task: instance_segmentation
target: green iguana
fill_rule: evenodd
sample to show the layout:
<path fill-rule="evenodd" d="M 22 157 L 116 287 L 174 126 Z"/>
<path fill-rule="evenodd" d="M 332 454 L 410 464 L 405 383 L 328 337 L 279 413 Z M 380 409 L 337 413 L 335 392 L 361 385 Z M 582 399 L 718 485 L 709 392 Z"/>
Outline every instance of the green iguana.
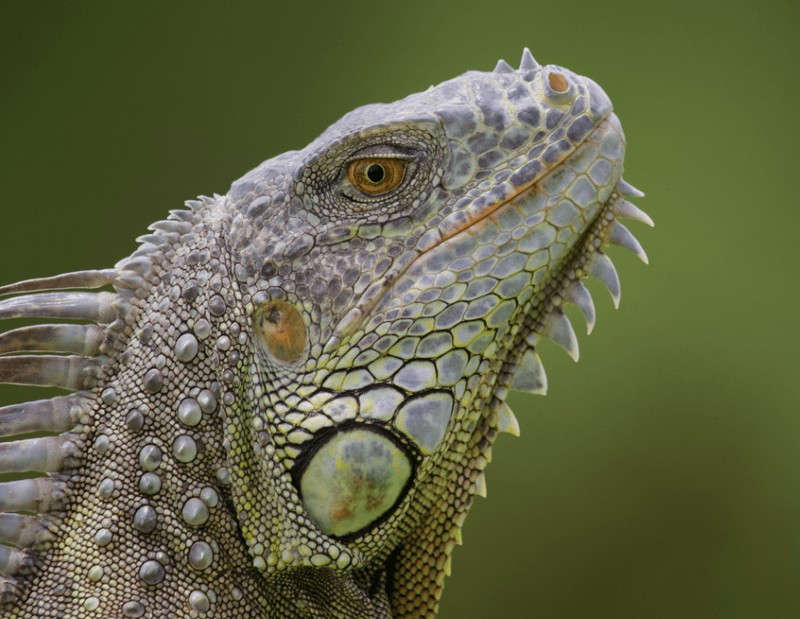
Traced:
<path fill-rule="evenodd" d="M 518 70 L 501 60 L 490 73 L 470 72 L 395 103 L 364 106 L 346 115 L 304 149 L 271 158 L 232 184 L 228 194 L 201 198 L 151 226 L 135 252 L 111 269 L 75 272 L 0 287 L 0 318 L 61 319 L 0 334 L 0 382 L 61 387 L 72 394 L 0 408 L 0 436 L 18 438 L 0 444 L 0 473 L 38 473 L 0 484 L 0 590 L 3 617 L 30 619 L 63 618 L 213 617 L 221 619 L 315 617 L 431 617 L 436 615 L 452 551 L 474 496 L 484 493 L 484 471 L 497 432 L 518 433 L 518 424 L 505 402 L 509 389 L 543 394 L 547 381 L 537 353 L 539 338 L 551 338 L 577 360 L 577 340 L 561 306 L 574 302 L 592 328 L 596 311 L 581 278 L 593 274 L 619 299 L 618 277 L 602 246 L 614 242 L 647 257 L 619 218 L 653 222 L 624 198 L 643 194 L 622 180 L 625 140 L 609 99 L 594 82 L 555 65 L 539 66 L 526 48 Z"/>

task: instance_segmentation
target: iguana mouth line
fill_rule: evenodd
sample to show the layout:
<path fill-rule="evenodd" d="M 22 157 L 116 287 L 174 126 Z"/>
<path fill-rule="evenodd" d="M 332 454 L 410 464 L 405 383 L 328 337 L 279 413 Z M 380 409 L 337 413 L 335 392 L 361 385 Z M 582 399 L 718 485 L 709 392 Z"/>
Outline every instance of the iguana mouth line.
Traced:
<path fill-rule="evenodd" d="M 465 223 L 449 231 L 437 242 L 422 251 L 420 257 L 435 249 L 464 232 L 468 232 L 481 222 L 506 206 L 516 201 L 529 192 L 534 191 L 536 187 L 567 162 L 576 154 L 580 147 L 598 133 L 606 129 L 610 114 L 599 122 L 595 128 L 564 157 L 545 169 L 538 175 L 515 192 L 483 210 Z M 590 221 L 587 226 L 591 225 Z"/>
<path fill-rule="evenodd" d="M 483 221 L 519 199 L 529 192 L 535 191 L 536 187 L 573 158 L 580 148 L 600 132 L 606 129 L 612 115 L 611 111 L 567 155 L 539 173 L 536 177 L 508 196 L 487 207 L 466 222 L 448 231 L 432 244 L 418 252 L 413 258 L 397 266 L 394 270 L 390 269 L 381 279 L 380 283 L 367 288 L 355 306 L 337 324 L 329 341 L 325 347 L 325 352 L 330 352 L 358 331 L 395 285 L 417 261 L 443 245 L 465 233 L 469 234 Z M 603 211 L 602 207 L 591 221 L 587 221 L 584 231 L 590 228 Z M 583 238 L 581 233 L 576 238 L 576 242 Z"/>

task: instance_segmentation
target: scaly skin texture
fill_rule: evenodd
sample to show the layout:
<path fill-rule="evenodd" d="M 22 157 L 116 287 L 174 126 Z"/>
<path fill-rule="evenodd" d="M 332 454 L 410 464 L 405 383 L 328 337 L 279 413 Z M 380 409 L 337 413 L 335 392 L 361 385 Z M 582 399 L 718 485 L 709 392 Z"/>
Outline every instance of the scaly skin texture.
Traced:
<path fill-rule="evenodd" d="M 559 306 L 573 300 L 592 323 L 595 310 L 579 279 L 593 272 L 618 296 L 616 274 L 600 248 L 604 242 L 618 242 L 644 254 L 616 216 L 649 219 L 619 195 L 637 193 L 621 179 L 625 140 L 608 98 L 595 83 L 556 66 L 540 67 L 527 52 L 518 71 L 501 61 L 492 73 L 472 72 L 395 103 L 365 106 L 345 116 L 306 148 L 270 159 L 234 183 L 227 195 L 200 199 L 155 225 L 136 253 L 106 271 L 84 272 L 7 286 L 0 293 L 22 295 L 0 302 L 0 317 L 31 316 L 78 319 L 76 324 L 11 331 L 0 338 L 0 373 L 3 382 L 58 385 L 78 392 L 68 397 L 0 408 L 0 431 L 6 436 L 50 429 L 52 436 L 0 445 L 0 470 L 48 472 L 37 481 L 0 485 L 0 581 L 5 617 L 213 617 L 223 619 L 278 617 L 428 617 L 435 616 L 453 549 L 474 494 L 483 493 L 483 471 L 498 431 L 518 432 L 517 422 L 503 401 L 511 388 L 543 393 L 546 381 L 535 350 L 539 338 L 547 335 L 577 356 L 574 334 Z M 106 292 L 63 291 L 110 287 Z"/>

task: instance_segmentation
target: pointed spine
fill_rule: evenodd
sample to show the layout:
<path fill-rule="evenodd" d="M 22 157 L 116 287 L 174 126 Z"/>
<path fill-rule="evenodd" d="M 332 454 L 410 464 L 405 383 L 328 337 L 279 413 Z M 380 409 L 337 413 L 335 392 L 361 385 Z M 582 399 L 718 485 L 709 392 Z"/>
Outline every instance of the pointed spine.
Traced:
<path fill-rule="evenodd" d="M 450 577 L 452 573 L 452 559 L 451 555 L 448 554 L 445 560 L 443 569 L 445 576 Z"/>
<path fill-rule="evenodd" d="M 93 289 L 113 284 L 116 272 L 113 268 L 103 270 L 92 270 L 72 272 L 50 277 L 26 280 L 0 287 L 0 296 L 30 292 L 49 290 L 59 290 L 73 288 Z"/>
<path fill-rule="evenodd" d="M 169 220 L 171 220 L 190 223 L 194 222 L 194 214 L 190 210 L 180 209 L 173 209 L 169 211 Z"/>
<path fill-rule="evenodd" d="M 159 258 L 163 250 L 157 245 L 148 242 L 144 242 L 131 254 L 131 258 L 144 258 L 150 261 L 151 264 Z"/>
<path fill-rule="evenodd" d="M 139 236 L 135 239 L 138 243 L 145 244 L 149 244 L 158 247 L 162 246 L 170 242 L 170 236 L 163 234 L 147 234 Z"/>
<path fill-rule="evenodd" d="M 596 313 L 592 297 L 588 289 L 579 281 L 575 281 L 567 290 L 565 295 L 565 299 L 576 306 L 582 314 L 586 322 L 587 328 L 587 334 L 591 334 L 596 321 Z"/>
<path fill-rule="evenodd" d="M 638 198 L 644 197 L 645 193 L 633 186 L 629 183 L 622 179 L 617 182 L 616 188 L 620 194 L 631 197 Z"/>
<path fill-rule="evenodd" d="M 16 329 L 0 334 L 0 354 L 6 354 L 10 352 L 59 352 L 90 356 L 97 355 L 104 338 L 104 330 L 96 325 L 68 324 L 55 324 L 53 325 L 38 325 Z"/>
<path fill-rule="evenodd" d="M 191 231 L 192 227 L 191 223 L 180 220 L 168 219 L 155 222 L 147 228 L 158 233 L 164 234 L 168 236 L 173 235 L 179 236 L 187 233 Z"/>
<path fill-rule="evenodd" d="M 183 203 L 193 211 L 198 211 L 204 208 L 212 206 L 219 200 L 222 196 L 215 194 L 214 197 L 204 196 L 205 195 L 198 196 L 198 198 L 194 200 L 188 200 Z"/>
<path fill-rule="evenodd" d="M 117 311 L 114 307 L 114 303 L 118 298 L 116 294 L 105 292 L 94 293 L 82 292 L 54 292 L 16 297 L 0 301 L 0 319 L 37 317 L 44 318 L 59 318 L 85 320 L 106 324 L 112 322 L 117 315 Z"/>
<path fill-rule="evenodd" d="M 80 396 L 72 395 L 15 404 L 0 408 L 0 436 L 10 436 L 36 432 L 65 432 L 71 430 L 78 421 L 81 404 Z"/>
<path fill-rule="evenodd" d="M 599 280 L 608 290 L 612 298 L 615 308 L 619 308 L 621 293 L 619 277 L 613 264 L 609 257 L 604 253 L 598 250 L 592 257 L 588 265 L 588 273 Z"/>
<path fill-rule="evenodd" d="M 487 498 L 487 488 L 485 474 L 482 470 L 478 475 L 475 480 L 475 494 L 483 498 Z"/>
<path fill-rule="evenodd" d="M 76 445 L 65 436 L 36 438 L 0 443 L 0 471 L 6 472 L 38 472 L 49 473 L 62 471 L 75 465 Z"/>
<path fill-rule="evenodd" d="M 36 478 L 0 483 L 0 512 L 23 512 L 46 513 L 63 509 L 65 495 L 63 482 L 59 482 L 47 477 Z"/>
<path fill-rule="evenodd" d="M 547 379 L 545 371 L 537 353 L 531 348 L 526 348 L 515 370 L 511 383 L 511 389 L 544 396 L 547 392 Z"/>
<path fill-rule="evenodd" d="M 540 68 L 540 66 L 533 56 L 529 48 L 525 47 L 521 58 L 520 67 L 519 66 L 520 71 L 525 71 L 532 70 Z"/>
<path fill-rule="evenodd" d="M 496 406 L 497 416 L 498 431 L 510 434 L 517 437 L 520 437 L 520 428 L 519 423 L 513 412 L 507 403 L 501 400 Z"/>
<path fill-rule="evenodd" d="M 24 551 L 18 550 L 4 545 L 0 545 L 0 576 L 14 576 L 29 560 L 28 554 Z"/>
<path fill-rule="evenodd" d="M 500 59 L 497 63 L 494 69 L 494 72 L 499 74 L 508 73 L 515 73 L 514 69 L 504 59 Z"/>
<path fill-rule="evenodd" d="M 576 335 L 569 319 L 560 308 L 555 308 L 544 320 L 541 334 L 555 343 L 565 351 L 576 363 L 579 359 L 579 347 Z"/>
<path fill-rule="evenodd" d="M 650 216 L 633 204 L 625 200 L 618 200 L 613 204 L 612 208 L 615 213 L 621 217 L 631 219 L 645 224 L 651 227 L 654 227 L 654 222 Z"/>
<path fill-rule="evenodd" d="M 131 271 L 145 277 L 153 268 L 153 262 L 149 257 L 137 255 L 135 252 L 133 255 L 122 260 L 114 266 L 121 271 Z"/>
<path fill-rule="evenodd" d="M 30 548 L 42 541 L 48 540 L 51 536 L 48 529 L 42 520 L 36 517 L 12 513 L 2 513 L 0 516 L 0 542 L 23 548 Z"/>
<path fill-rule="evenodd" d="M 99 364 L 94 360 L 99 358 L 89 358 L 77 356 L 31 355 L 19 355 L 17 356 L 0 357 L 0 383 L 36 386 L 50 386 L 75 391 L 92 386 L 91 376 L 95 375 Z"/>
<path fill-rule="evenodd" d="M 645 264 L 650 264 L 646 253 L 639 242 L 629 230 L 621 223 L 614 220 L 611 224 L 607 239 L 611 243 L 627 249 L 632 252 Z"/>

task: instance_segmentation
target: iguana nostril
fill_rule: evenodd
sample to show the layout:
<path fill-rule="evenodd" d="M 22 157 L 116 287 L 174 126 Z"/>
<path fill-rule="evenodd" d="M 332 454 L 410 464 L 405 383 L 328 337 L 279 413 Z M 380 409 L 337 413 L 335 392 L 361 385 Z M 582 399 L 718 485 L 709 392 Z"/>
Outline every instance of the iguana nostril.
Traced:
<path fill-rule="evenodd" d="M 300 313 L 295 307 L 284 301 L 276 300 L 267 302 L 258 309 L 255 316 L 255 331 L 257 339 L 264 345 L 272 358 L 279 363 L 286 364 L 291 364 L 299 362 L 305 353 L 308 335 L 306 326 Z"/>
<path fill-rule="evenodd" d="M 568 91 L 569 87 L 569 83 L 564 75 L 556 72 L 552 72 L 548 74 L 548 83 L 551 89 L 556 93 L 562 94 Z"/>

